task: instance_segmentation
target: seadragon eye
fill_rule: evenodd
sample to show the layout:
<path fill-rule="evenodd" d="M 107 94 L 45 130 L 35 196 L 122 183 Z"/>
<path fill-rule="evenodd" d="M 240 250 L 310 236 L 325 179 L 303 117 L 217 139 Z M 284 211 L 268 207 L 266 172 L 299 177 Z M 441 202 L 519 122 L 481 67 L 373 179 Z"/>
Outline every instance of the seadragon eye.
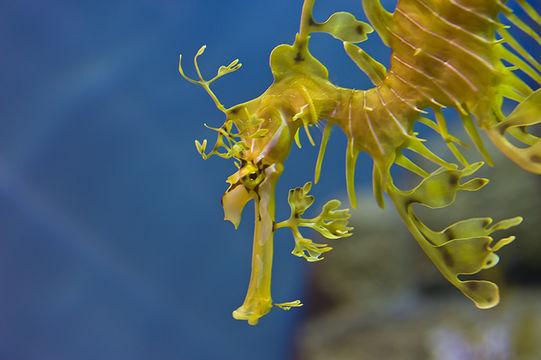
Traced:
<path fill-rule="evenodd" d="M 259 185 L 264 181 L 265 177 L 265 170 L 268 166 L 260 163 L 256 164 L 252 161 L 248 161 L 244 160 L 242 165 L 237 172 L 229 177 L 228 182 L 231 185 L 230 190 L 240 185 L 246 188 L 247 191 L 251 191 L 256 190 Z"/>
<path fill-rule="evenodd" d="M 255 171 L 250 173 L 246 175 L 241 178 L 241 182 L 246 188 L 250 190 L 254 190 L 264 179 L 264 172 L 257 168 Z"/>

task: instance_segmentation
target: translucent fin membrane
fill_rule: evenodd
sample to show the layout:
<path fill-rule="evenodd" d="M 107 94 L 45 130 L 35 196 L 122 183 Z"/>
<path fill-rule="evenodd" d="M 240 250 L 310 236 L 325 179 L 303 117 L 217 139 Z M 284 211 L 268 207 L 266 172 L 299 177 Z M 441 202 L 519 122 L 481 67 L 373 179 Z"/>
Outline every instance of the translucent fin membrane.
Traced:
<path fill-rule="evenodd" d="M 492 226 L 488 227 L 493 221 L 489 218 L 475 218 L 463 220 L 451 225 L 439 232 L 432 230 L 421 221 L 412 209 L 412 205 L 416 203 L 432 208 L 441 208 L 449 205 L 455 200 L 455 195 L 458 190 L 475 191 L 483 187 L 489 180 L 477 177 L 461 184 L 461 178 L 472 175 L 483 163 L 476 163 L 461 170 L 451 170 L 444 168 L 440 168 L 426 178 L 416 187 L 409 191 L 402 191 L 392 185 L 388 187 L 387 191 L 409 229 L 425 252 L 444 276 L 465 295 L 473 301 L 477 307 L 484 309 L 497 305 L 499 301 L 499 293 L 497 285 L 491 282 L 483 280 L 460 280 L 458 275 L 475 274 L 482 270 L 493 266 L 497 263 L 499 258 L 495 253 L 500 248 L 514 240 L 514 236 L 495 241 L 490 235 L 495 231 L 505 229 L 519 224 L 523 219 L 518 217 L 501 221 Z"/>

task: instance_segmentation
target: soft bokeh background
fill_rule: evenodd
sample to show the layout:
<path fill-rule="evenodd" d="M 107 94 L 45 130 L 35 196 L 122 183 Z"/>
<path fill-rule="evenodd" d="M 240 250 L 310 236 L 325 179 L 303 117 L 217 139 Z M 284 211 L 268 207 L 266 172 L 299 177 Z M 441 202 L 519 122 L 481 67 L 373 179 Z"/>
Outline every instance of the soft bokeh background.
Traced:
<path fill-rule="evenodd" d="M 219 66 L 239 57 L 244 65 L 240 71 L 217 82 L 214 89 L 226 107 L 258 96 L 272 81 L 267 59 L 274 45 L 292 42 L 297 29 L 302 1 L 152 1 L 148 0 L 44 1 L 0 1 L 0 359 L 262 359 L 284 359 L 290 356 L 301 311 L 274 311 L 255 327 L 233 320 L 230 313 L 242 303 L 249 279 L 253 212 L 249 206 L 239 231 L 223 220 L 220 198 L 226 188 L 225 180 L 234 170 L 233 163 L 219 158 L 203 161 L 194 148 L 194 138 L 214 140 L 215 134 L 202 125 L 220 126 L 224 118 L 203 90 L 181 79 L 177 70 L 179 52 L 184 54 L 185 72 L 194 75 L 192 56 L 203 43 L 209 46 L 200 62 L 203 72 L 211 77 Z M 289 254 L 293 243 L 286 231 L 277 237 L 273 292 L 276 301 L 303 298 L 305 278 L 309 264 Z M 278 190 L 279 213 L 287 214 L 286 190 L 312 179 L 316 153 L 304 138 L 303 152 L 295 150 Z M 365 87 L 365 77 L 347 61 L 339 42 L 320 35 L 317 52 L 329 63 L 345 64 L 331 67 L 332 79 L 348 86 Z M 323 171 L 330 172 L 318 187 L 320 204 L 343 187 L 344 136 L 335 136 Z M 321 20 L 337 10 L 349 10 L 360 16 L 361 5 L 350 1 L 321 1 L 315 12 Z"/>
<path fill-rule="evenodd" d="M 181 79 L 177 71 L 178 54 L 182 52 L 185 71 L 193 76 L 192 56 L 203 43 L 209 47 L 199 61 L 204 74 L 213 75 L 219 66 L 239 57 L 244 67 L 214 84 L 214 90 L 226 107 L 258 96 L 272 81 L 267 58 L 274 45 L 292 42 L 297 29 L 302 1 L 281 0 L 265 1 L 200 1 L 100 0 L 89 2 L 23 0 L 0 2 L 0 202 L 0 359 L 77 359 L 252 359 L 269 360 L 294 358 L 299 325 L 305 310 L 273 311 L 256 328 L 232 319 L 231 312 L 242 303 L 249 278 L 253 216 L 249 206 L 239 231 L 224 221 L 219 199 L 226 188 L 225 178 L 234 171 L 233 163 L 216 157 L 204 162 L 194 149 L 194 138 L 214 140 L 215 134 L 202 125 L 220 126 L 224 118 L 203 90 Z M 277 234 L 272 296 L 279 302 L 306 298 L 309 264 L 290 255 L 292 240 L 286 232 Z M 329 66 L 331 80 L 345 87 L 369 88 L 367 78 L 348 60 L 339 43 L 328 36 L 314 36 L 313 53 Z M 318 205 L 343 193 L 345 136 L 336 130 L 332 136 L 320 183 L 314 189 Z M 288 214 L 286 190 L 311 180 L 317 151 L 303 138 L 303 151 L 294 148 L 277 191 L 277 214 Z M 361 1 L 323 0 L 316 5 L 315 19 L 323 20 L 334 11 L 347 10 L 362 18 Z M 374 35 L 361 46 L 383 63 L 388 64 L 388 51 Z M 370 183 L 370 160 L 361 154 L 357 174 L 359 187 Z"/>

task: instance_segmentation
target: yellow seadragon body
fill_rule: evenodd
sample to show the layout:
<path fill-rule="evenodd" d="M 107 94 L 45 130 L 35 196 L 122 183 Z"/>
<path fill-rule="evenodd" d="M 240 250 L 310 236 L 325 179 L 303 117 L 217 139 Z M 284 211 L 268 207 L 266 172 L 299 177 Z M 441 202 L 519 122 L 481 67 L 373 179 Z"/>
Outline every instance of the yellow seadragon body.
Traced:
<path fill-rule="evenodd" d="M 412 234 L 443 275 L 480 308 L 493 308 L 499 301 L 498 287 L 491 282 L 480 280 L 459 280 L 459 274 L 473 274 L 497 264 L 498 256 L 494 253 L 515 238 L 509 237 L 494 241 L 490 235 L 495 231 L 519 224 L 522 219 L 518 217 L 501 221 L 491 226 L 491 218 L 476 218 L 460 221 L 439 232 L 429 229 L 414 213 L 412 205 L 416 203 L 432 208 L 441 208 L 453 203 L 457 190 L 476 191 L 489 181 L 481 178 L 462 180 L 474 173 L 483 163 L 469 164 L 458 148 L 465 144 L 448 133 L 442 108 L 449 107 L 457 110 L 468 134 L 487 162 L 491 161 L 476 128 L 486 131 L 496 146 L 523 168 L 541 175 L 541 139 L 528 132 L 528 126 L 541 123 L 541 90 L 533 90 L 512 71 L 518 68 L 539 84 L 541 80 L 541 67 L 538 61 L 509 34 L 497 17 L 502 15 L 541 44 L 540 36 L 515 15 L 501 0 L 399 0 L 394 13 L 389 13 L 375 0 L 363 0 L 365 13 L 384 43 L 392 49 L 390 68 L 386 69 L 353 43 L 363 42 L 374 29 L 345 12 L 336 13 L 321 24 L 312 18 L 313 0 L 304 0 L 300 29 L 293 45 L 280 45 L 271 52 L 270 63 L 275 81 L 262 95 L 250 101 L 226 109 L 210 89 L 210 84 L 218 78 L 241 67 L 237 60 L 221 68 L 213 79 L 204 81 L 197 66 L 197 57 L 203 53 L 204 47 L 196 54 L 195 62 L 199 80 L 190 79 L 179 66 L 182 77 L 204 87 L 227 118 L 218 131 L 218 140 L 209 154 L 205 153 L 207 142 L 196 142 L 197 150 L 206 158 L 213 154 L 234 159 L 239 170 L 226 180 L 230 185 L 222 199 L 226 219 L 238 226 L 244 206 L 252 199 L 256 205 L 251 279 L 244 304 L 233 313 L 234 317 L 254 324 L 274 306 L 286 309 L 300 305 L 300 301 L 274 305 L 271 296 L 271 275 L 274 231 L 284 227 L 291 228 L 295 241 L 294 254 L 315 262 L 331 247 L 303 238 L 298 227 L 311 227 L 327 238 L 334 239 L 351 235 L 351 228 L 347 226 L 348 210 L 338 210 L 341 202 L 333 200 L 324 205 L 319 217 L 308 219 L 301 217 L 314 200 L 308 193 L 312 183 L 290 191 L 288 198 L 292 211 L 289 220 L 275 222 L 274 189 L 294 140 L 299 145 L 299 133 L 302 128 L 313 145 L 309 127 L 326 120 L 315 172 L 315 182 L 319 180 L 321 165 L 332 126 L 339 126 L 348 137 L 346 156 L 346 183 L 351 204 L 355 208 L 354 174 L 357 155 L 364 150 L 374 160 L 373 177 L 375 198 L 384 207 L 383 192 L 387 193 Z M 341 88 L 329 82 L 327 69 L 308 52 L 310 33 L 326 32 L 343 42 L 346 53 L 371 79 L 375 87 L 368 90 Z M 456 158 L 457 163 L 447 162 L 431 152 L 413 130 L 415 122 L 421 122 L 438 132 Z M 400 190 L 394 184 L 389 170 L 394 163 L 423 177 L 418 186 L 408 191 Z M 431 174 L 404 155 L 405 148 L 414 151 L 440 167 Z M 516 0 L 534 22 L 541 23 L 539 16 L 525 0 Z M 519 103 L 507 118 L 501 110 L 504 97 Z M 506 132 L 524 145 L 516 146 L 507 139 Z M 434 111 L 435 122 L 425 117 L 428 111 Z M 502 60 L 515 66 L 506 67 Z"/>

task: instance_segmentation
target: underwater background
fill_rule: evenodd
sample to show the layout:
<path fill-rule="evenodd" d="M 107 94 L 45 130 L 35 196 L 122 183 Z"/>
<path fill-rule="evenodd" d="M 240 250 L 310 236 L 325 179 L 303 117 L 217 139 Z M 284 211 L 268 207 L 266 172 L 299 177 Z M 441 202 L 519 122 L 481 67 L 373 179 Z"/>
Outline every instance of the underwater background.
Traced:
<path fill-rule="evenodd" d="M 257 97 L 272 81 L 267 59 L 274 45 L 293 42 L 298 26 L 302 1 L 285 0 L 263 1 L 132 1 L 120 0 L 23 2 L 0 2 L 0 288 L 0 360 L 171 359 L 276 359 L 315 358 L 307 348 L 318 348 L 309 341 L 317 339 L 306 326 L 316 290 L 322 296 L 316 305 L 325 306 L 322 289 L 312 286 L 316 266 L 290 255 L 294 243 L 286 232 L 276 234 L 272 297 L 278 302 L 300 299 L 308 306 L 287 312 L 274 310 L 254 327 L 232 318 L 230 313 L 241 304 L 249 281 L 253 214 L 248 206 L 239 230 L 224 220 L 220 199 L 227 186 L 225 179 L 236 170 L 232 163 L 215 157 L 203 162 L 194 145 L 194 139 L 213 141 L 214 134 L 202 125 L 218 126 L 224 120 L 207 93 L 182 79 L 178 73 L 178 54 L 182 53 L 185 72 L 195 74 L 189 61 L 203 43 L 208 47 L 199 62 L 203 73 L 212 76 L 218 67 L 239 58 L 244 67 L 214 84 L 213 89 L 226 107 Z M 372 85 L 347 57 L 340 43 L 328 36 L 314 34 L 311 46 L 313 54 L 329 67 L 331 81 L 346 87 L 368 88 Z M 277 218 L 288 216 L 287 190 L 312 180 L 317 150 L 301 137 L 302 151 L 294 148 L 277 187 Z M 336 196 L 345 197 L 345 136 L 334 130 L 317 189 L 317 207 Z M 364 20 L 360 0 L 320 0 L 313 9 L 316 19 L 324 19 L 334 11 L 349 11 Z M 371 191 L 371 160 L 361 153 L 356 178 L 360 193 Z M 387 66 L 389 52 L 374 32 L 360 47 Z M 472 312 L 474 306 L 428 266 L 439 284 L 452 289 L 447 293 Z M 389 239 L 417 245 L 396 216 L 386 226 L 404 234 L 405 239 Z M 408 305 L 421 300 L 405 290 L 405 296 L 396 296 L 396 301 Z M 363 227 L 356 227 L 357 238 L 341 240 L 362 242 Z M 390 274 L 403 274 L 409 264 Z M 532 181 L 532 188 L 540 189 L 539 179 Z M 374 282 L 381 274 L 368 272 Z M 321 139 L 321 131 L 315 133 L 316 142 Z M 512 247 L 520 247 L 520 236 Z M 509 164 L 514 173 L 522 170 Z M 392 324 L 393 316 L 382 317 Z M 506 217 L 526 214 L 504 213 Z M 539 206 L 532 212 L 539 218 Z M 321 281 L 337 282 L 324 276 Z M 363 330 L 374 322 L 366 321 Z M 362 208 L 355 213 L 362 218 Z"/>

